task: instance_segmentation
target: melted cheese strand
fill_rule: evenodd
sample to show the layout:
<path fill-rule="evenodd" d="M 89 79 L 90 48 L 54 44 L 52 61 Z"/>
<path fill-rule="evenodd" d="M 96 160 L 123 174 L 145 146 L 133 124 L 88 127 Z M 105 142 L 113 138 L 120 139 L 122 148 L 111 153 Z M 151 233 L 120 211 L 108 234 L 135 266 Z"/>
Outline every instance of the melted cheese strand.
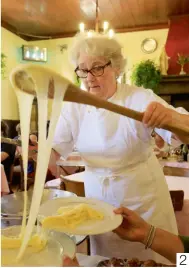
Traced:
<path fill-rule="evenodd" d="M 33 230 L 37 216 L 42 196 L 46 177 L 46 174 L 50 157 L 55 127 L 61 110 L 62 104 L 62 100 L 66 91 L 68 84 L 65 83 L 64 88 L 61 82 L 60 85 L 58 79 L 54 80 L 53 78 L 46 79 L 45 78 L 46 73 L 44 73 L 44 77 L 40 74 L 36 74 L 37 68 L 34 72 L 36 76 L 35 78 L 40 75 L 45 79 L 40 79 L 40 83 L 36 86 L 38 102 L 38 115 L 39 133 L 38 150 L 37 167 L 33 194 L 29 217 L 25 233 L 18 256 L 17 255 L 17 260 L 21 259 L 27 246 Z M 48 103 L 47 94 L 49 83 L 51 81 L 53 81 L 55 92 L 53 103 L 53 107 L 51 117 L 51 121 L 49 131 L 49 135 L 46 141 L 46 134 L 47 112 L 47 107 Z M 44 81 L 44 80 L 46 81 L 46 85 Z"/>
<path fill-rule="evenodd" d="M 20 117 L 21 132 L 22 144 L 22 155 L 24 171 L 24 201 L 23 216 L 22 221 L 21 236 L 23 238 L 26 225 L 27 209 L 28 198 L 27 197 L 27 179 L 28 159 L 28 145 L 30 126 L 30 120 L 28 120 L 31 116 L 32 105 L 34 97 L 32 95 L 16 90 L 16 94 L 17 96 L 19 109 Z M 25 118 L 27 118 L 27 119 L 26 121 Z"/>

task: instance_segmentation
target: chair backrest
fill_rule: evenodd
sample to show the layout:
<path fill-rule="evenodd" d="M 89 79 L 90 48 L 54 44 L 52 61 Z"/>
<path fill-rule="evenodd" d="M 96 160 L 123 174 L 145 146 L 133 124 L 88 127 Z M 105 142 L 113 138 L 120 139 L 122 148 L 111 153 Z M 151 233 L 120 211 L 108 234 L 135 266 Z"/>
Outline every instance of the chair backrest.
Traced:
<path fill-rule="evenodd" d="M 66 179 L 66 178 L 61 175 L 62 182 L 64 183 L 65 190 L 71 192 L 72 192 L 79 196 L 84 197 L 85 197 L 84 183 L 82 182 L 71 181 Z"/>
<path fill-rule="evenodd" d="M 184 199 L 184 191 L 182 190 L 171 190 L 170 193 L 171 198 L 174 210 L 177 211 L 181 211 L 183 207 Z"/>
<path fill-rule="evenodd" d="M 171 176 L 185 177 L 189 177 L 189 169 L 185 168 L 181 168 L 175 167 L 164 166 L 163 169 L 164 175 Z"/>

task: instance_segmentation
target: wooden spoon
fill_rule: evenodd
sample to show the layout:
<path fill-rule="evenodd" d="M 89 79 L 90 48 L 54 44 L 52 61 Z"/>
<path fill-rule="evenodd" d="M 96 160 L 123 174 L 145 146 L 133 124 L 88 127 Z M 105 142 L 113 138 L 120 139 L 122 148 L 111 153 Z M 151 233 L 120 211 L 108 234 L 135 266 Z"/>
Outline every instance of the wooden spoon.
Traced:
<path fill-rule="evenodd" d="M 10 76 L 10 80 L 13 87 L 17 90 L 22 90 L 30 94 L 35 95 L 37 90 L 42 89 L 48 86 L 49 88 L 48 95 L 49 99 L 54 97 L 54 91 L 55 87 L 60 89 L 64 91 L 64 101 L 74 102 L 89 105 L 94 106 L 98 108 L 102 108 L 128 117 L 142 122 L 143 116 L 145 114 L 107 101 L 99 98 L 87 92 L 80 89 L 69 81 L 64 77 L 57 73 L 52 70 L 42 66 L 36 65 L 22 65 L 17 67 L 11 72 Z M 168 130 L 179 135 L 189 135 L 189 127 L 182 124 L 173 125 L 170 121 L 170 123 L 163 127 L 163 129 Z"/>

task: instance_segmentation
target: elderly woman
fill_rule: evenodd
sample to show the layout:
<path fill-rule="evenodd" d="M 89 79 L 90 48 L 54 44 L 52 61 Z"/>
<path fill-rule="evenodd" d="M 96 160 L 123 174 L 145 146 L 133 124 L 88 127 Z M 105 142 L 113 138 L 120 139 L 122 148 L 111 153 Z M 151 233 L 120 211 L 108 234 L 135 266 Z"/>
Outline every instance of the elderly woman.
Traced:
<path fill-rule="evenodd" d="M 75 143 L 86 165 L 85 178 L 85 191 L 86 197 L 96 198 L 112 204 L 116 207 L 125 206 L 135 211 L 146 220 L 156 226 L 177 234 L 177 227 L 172 204 L 163 172 L 153 152 L 153 148 L 151 144 L 151 133 L 154 128 L 163 126 L 169 120 L 179 120 L 181 115 L 172 109 L 169 105 L 150 90 L 118 83 L 117 78 L 124 69 L 125 61 L 121 52 L 121 47 L 116 40 L 97 34 L 91 38 L 84 36 L 78 36 L 70 52 L 72 62 L 75 64 L 75 71 L 78 77 L 82 79 L 83 84 L 88 92 L 108 101 L 117 104 L 145 113 L 142 123 L 106 110 L 79 104 L 68 103 L 64 105 L 56 129 L 53 148 L 60 154 L 65 157 L 71 152 Z M 122 240 L 115 234 L 111 232 L 90 237 L 91 247 L 91 253 L 109 257 L 137 257 L 143 259 L 150 258 L 161 262 L 161 257 L 150 250 L 145 250 L 143 245 Z M 162 129 L 154 129 L 167 142 L 171 144 L 171 138 L 176 135 Z M 183 115 L 182 120 L 188 122 L 188 115 Z M 184 139 L 188 137 L 176 137 Z"/>

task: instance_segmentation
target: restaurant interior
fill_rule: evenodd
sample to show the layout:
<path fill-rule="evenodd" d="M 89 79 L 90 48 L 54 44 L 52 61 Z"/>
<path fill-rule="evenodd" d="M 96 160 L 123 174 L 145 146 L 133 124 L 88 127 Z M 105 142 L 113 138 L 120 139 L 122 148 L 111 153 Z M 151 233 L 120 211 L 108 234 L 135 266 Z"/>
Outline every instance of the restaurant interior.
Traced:
<path fill-rule="evenodd" d="M 124 69 L 116 82 L 122 86 L 130 85 L 150 89 L 167 103 L 176 108 L 181 107 L 189 117 L 189 5 L 188 0 L 67 0 L 22 0 L 16 1 L 2 0 L 1 5 L 1 230 L 21 225 L 24 219 L 22 215 L 25 189 L 28 193 L 28 201 L 30 206 L 36 180 L 36 172 L 38 160 L 39 124 L 39 113 L 38 98 L 34 97 L 31 109 L 27 174 L 23 175 L 25 170 L 22 147 L 24 143 L 22 139 L 22 126 L 20 120 L 18 100 L 10 79 L 11 72 L 19 65 L 25 66 L 28 64 L 49 69 L 67 79 L 82 91 L 86 91 L 84 80 L 89 78 L 79 78 L 78 71 L 74 72 L 74 68 L 69 60 L 69 51 L 76 35 L 83 34 L 90 38 L 97 33 L 106 36 L 110 39 L 116 39 L 121 46 L 121 50 L 126 62 Z M 173 208 L 179 235 L 189 237 L 189 141 L 168 143 L 156 133 L 154 128 L 151 138 L 153 153 L 164 177 L 165 187 L 168 187 L 171 203 Z M 72 150 L 65 158 L 63 155 L 51 154 L 45 179 L 43 195 L 41 204 L 60 198 L 73 197 L 96 197 L 88 194 L 85 183 L 88 169 L 92 162 L 86 160 L 87 154 L 83 156 L 79 146 L 75 143 Z M 112 266 L 130 266 L 114 261 L 108 265 L 103 263 L 104 259 L 115 257 L 110 254 L 100 256 L 99 249 L 94 255 L 91 241 L 91 235 L 84 233 L 68 235 L 74 242 L 76 256 L 80 266 Z M 46 125 L 47 137 L 51 118 L 53 100 L 49 99 Z M 110 161 L 105 159 L 105 163 L 111 163 L 111 157 L 119 159 L 119 142 L 118 147 L 115 151 L 114 156 L 110 155 Z M 92 69 L 88 68 L 86 76 L 92 76 Z M 140 254 L 133 253 L 132 257 L 140 259 Z M 185 129 L 189 129 L 189 125 L 186 120 Z M 131 191 L 135 191 L 134 182 Z M 152 262 L 145 266 L 154 266 Z M 25 183 L 25 175 L 27 179 L 27 187 Z M 119 195 L 119 191 L 115 190 L 115 194 Z M 108 70 L 109 66 L 102 70 Z M 62 101 L 62 107 L 66 105 Z M 92 159 L 89 152 L 89 160 Z M 130 254 L 124 258 L 130 258 Z M 141 150 L 137 149 L 136 154 Z M 102 155 L 106 155 L 102 150 Z M 102 162 L 99 167 L 103 167 Z M 85 135 L 87 136 L 87 127 Z M 159 190 L 164 192 L 163 188 Z"/>

